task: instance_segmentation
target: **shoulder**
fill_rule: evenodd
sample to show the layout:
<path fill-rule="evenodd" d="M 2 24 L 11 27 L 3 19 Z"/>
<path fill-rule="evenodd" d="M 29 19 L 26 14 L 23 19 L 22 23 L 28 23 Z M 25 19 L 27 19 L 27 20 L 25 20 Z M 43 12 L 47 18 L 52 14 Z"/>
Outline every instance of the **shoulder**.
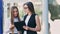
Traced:
<path fill-rule="evenodd" d="M 24 15 L 24 18 L 28 17 L 27 16 L 27 15 L 28 14 Z"/>
<path fill-rule="evenodd" d="M 35 19 L 39 19 L 39 15 L 37 13 L 35 16 Z"/>
<path fill-rule="evenodd" d="M 31 15 L 35 16 L 37 15 L 39 15 L 35 13 Z"/>
<path fill-rule="evenodd" d="M 33 16 L 38 17 L 38 14 L 33 14 Z"/>
<path fill-rule="evenodd" d="M 28 14 L 24 15 L 24 17 L 28 16 L 26 15 Z"/>

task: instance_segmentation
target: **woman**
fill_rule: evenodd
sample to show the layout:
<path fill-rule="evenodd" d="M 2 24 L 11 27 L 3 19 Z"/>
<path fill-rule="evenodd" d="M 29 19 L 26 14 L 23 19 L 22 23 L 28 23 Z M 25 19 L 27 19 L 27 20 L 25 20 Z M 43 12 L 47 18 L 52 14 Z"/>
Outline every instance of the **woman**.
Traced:
<path fill-rule="evenodd" d="M 41 27 L 39 17 L 35 12 L 34 7 L 32 2 L 28 2 L 23 5 L 23 6 L 25 13 L 26 13 L 28 14 L 24 16 L 24 20 L 25 26 L 22 27 L 26 30 L 24 30 L 23 33 L 24 34 L 37 34 L 37 32 L 41 30 Z"/>
<path fill-rule="evenodd" d="M 12 34 L 14 34 L 14 29 L 18 24 L 17 25 L 15 24 L 20 22 L 19 12 L 17 7 L 15 6 L 14 5 L 11 9 L 11 25 L 10 29 L 12 32 Z M 18 28 L 17 31 L 18 29 L 18 34 L 20 34 L 20 30 Z"/>

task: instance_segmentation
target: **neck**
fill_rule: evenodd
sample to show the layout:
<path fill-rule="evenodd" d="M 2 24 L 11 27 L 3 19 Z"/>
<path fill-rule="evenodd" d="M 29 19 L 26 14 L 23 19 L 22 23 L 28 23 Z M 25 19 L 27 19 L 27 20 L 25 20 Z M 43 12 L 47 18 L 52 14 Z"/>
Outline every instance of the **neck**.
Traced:
<path fill-rule="evenodd" d="M 29 14 L 28 12 L 28 15 L 32 15 L 31 11 Z"/>

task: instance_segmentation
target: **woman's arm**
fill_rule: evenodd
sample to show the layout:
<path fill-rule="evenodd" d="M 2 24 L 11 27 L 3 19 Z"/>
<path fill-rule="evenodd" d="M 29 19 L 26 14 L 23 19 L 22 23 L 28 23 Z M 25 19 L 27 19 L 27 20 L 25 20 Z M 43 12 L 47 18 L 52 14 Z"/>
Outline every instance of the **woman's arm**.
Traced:
<path fill-rule="evenodd" d="M 23 26 L 23 28 L 25 28 L 27 30 L 36 31 L 40 31 L 41 29 L 40 21 L 39 16 L 36 15 L 35 18 L 36 22 L 36 26 L 37 27 L 33 28 L 27 26 Z"/>
<path fill-rule="evenodd" d="M 10 24 L 10 29 L 12 33 L 13 34 L 14 34 L 14 25 L 12 24 Z"/>

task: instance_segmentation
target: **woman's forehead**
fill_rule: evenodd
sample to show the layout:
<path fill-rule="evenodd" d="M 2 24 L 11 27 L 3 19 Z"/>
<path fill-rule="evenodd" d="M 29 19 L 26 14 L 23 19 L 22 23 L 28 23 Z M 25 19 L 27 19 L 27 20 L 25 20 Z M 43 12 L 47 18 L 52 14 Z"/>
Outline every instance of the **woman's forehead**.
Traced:
<path fill-rule="evenodd" d="M 26 5 L 24 5 L 24 7 L 29 7 Z"/>

